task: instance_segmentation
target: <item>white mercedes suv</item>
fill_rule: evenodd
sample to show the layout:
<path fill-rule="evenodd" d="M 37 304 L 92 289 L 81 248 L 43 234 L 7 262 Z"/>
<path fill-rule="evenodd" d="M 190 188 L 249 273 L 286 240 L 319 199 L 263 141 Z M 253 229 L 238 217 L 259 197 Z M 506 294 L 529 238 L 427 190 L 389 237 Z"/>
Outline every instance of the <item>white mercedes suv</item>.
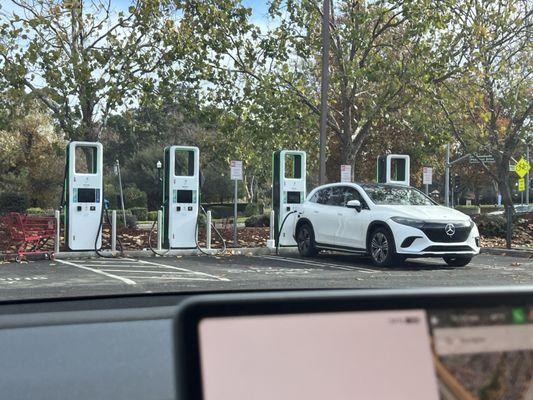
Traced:
<path fill-rule="evenodd" d="M 409 257 L 442 257 L 449 266 L 465 266 L 480 250 L 480 239 L 477 225 L 466 215 L 453 209 L 440 206 L 420 191 L 412 187 L 386 184 L 370 184 L 336 183 L 321 186 L 314 189 L 298 210 L 294 226 L 294 235 L 300 254 L 307 257 L 315 255 L 322 249 L 368 254 L 376 266 L 388 266 L 400 263 Z"/>

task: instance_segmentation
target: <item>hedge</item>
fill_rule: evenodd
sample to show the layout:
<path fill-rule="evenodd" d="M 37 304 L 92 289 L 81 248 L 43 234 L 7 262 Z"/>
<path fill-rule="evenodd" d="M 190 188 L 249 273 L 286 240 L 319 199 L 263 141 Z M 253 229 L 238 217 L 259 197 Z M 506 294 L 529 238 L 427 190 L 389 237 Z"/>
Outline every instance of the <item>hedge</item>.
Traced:
<path fill-rule="evenodd" d="M 6 192 L 4 193 L 0 193 L 0 214 L 4 214 L 10 212 L 25 212 L 29 205 L 29 199 L 27 193 L 12 193 Z"/>
<path fill-rule="evenodd" d="M 157 219 L 158 212 L 156 211 L 148 211 L 147 216 L 147 220 L 150 221 L 156 221 Z"/>
<path fill-rule="evenodd" d="M 462 212 L 467 215 L 471 216 L 472 215 L 476 215 L 480 214 L 480 208 L 479 206 L 471 205 L 470 206 L 466 205 L 457 205 L 459 206 L 455 206 L 455 209 Z"/>
<path fill-rule="evenodd" d="M 130 213 L 135 216 L 139 221 L 144 221 L 148 220 L 148 209 L 144 207 L 133 207 L 128 210 L 132 212 Z"/>
<path fill-rule="evenodd" d="M 251 216 L 245 220 L 245 226 L 248 227 L 269 227 L 270 223 L 270 218 L 268 214 L 264 214 L 260 215 L 255 215 Z"/>

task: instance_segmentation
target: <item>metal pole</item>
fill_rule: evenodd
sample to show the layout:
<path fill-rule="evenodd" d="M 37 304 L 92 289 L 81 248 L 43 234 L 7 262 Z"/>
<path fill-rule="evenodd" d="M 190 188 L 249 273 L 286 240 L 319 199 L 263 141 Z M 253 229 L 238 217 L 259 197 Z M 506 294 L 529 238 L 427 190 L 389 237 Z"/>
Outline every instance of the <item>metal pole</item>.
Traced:
<path fill-rule="evenodd" d="M 328 101 L 329 79 L 329 58 L 330 36 L 329 18 L 330 14 L 330 7 L 329 0 L 323 0 L 322 37 L 323 43 L 322 52 L 321 90 L 320 126 L 319 171 L 319 182 L 321 185 L 326 183 L 326 148 L 327 134 L 328 112 Z"/>
<path fill-rule="evenodd" d="M 121 205 L 123 219 L 123 223 L 126 228 L 126 216 L 125 212 L 124 199 L 122 186 L 121 175 L 119 160 L 116 160 L 116 164 L 118 177 L 119 181 L 119 187 L 120 191 Z"/>
<path fill-rule="evenodd" d="M 211 211 L 207 211 L 206 230 L 206 245 L 208 250 L 212 249 L 211 248 L 212 234 L 211 228 L 212 230 L 212 215 Z"/>
<path fill-rule="evenodd" d="M 157 213 L 157 249 L 158 251 L 162 250 L 162 210 L 158 210 Z"/>
<path fill-rule="evenodd" d="M 425 184 L 425 194 L 428 195 L 429 195 L 429 185 L 427 184 Z"/>
<path fill-rule="evenodd" d="M 237 236 L 237 208 L 238 188 L 238 180 L 236 179 L 233 181 L 235 182 L 234 191 L 234 211 L 233 232 L 233 239 L 234 247 L 238 247 Z"/>
<path fill-rule="evenodd" d="M 116 210 L 112 210 L 112 214 L 111 223 L 112 224 L 111 229 L 111 250 L 112 252 L 116 252 L 117 234 L 117 214 Z"/>
<path fill-rule="evenodd" d="M 446 151 L 445 172 L 445 195 L 444 193 L 445 201 L 445 206 L 449 208 L 449 199 L 450 195 L 449 191 L 450 177 L 450 147 L 449 143 L 447 143 L 446 147 Z"/>
<path fill-rule="evenodd" d="M 529 197 L 530 189 L 530 177 L 529 170 L 526 175 L 526 183 L 525 187 L 526 191 L 526 205 L 529 206 L 530 196 Z M 529 143 L 526 147 L 526 161 L 530 164 L 529 145 Z"/>
<path fill-rule="evenodd" d="M 506 248 L 510 249 L 511 248 L 512 238 L 512 206 L 507 204 L 506 209 L 506 216 L 507 220 L 506 233 Z"/>
<path fill-rule="evenodd" d="M 54 247 L 54 253 L 57 254 L 60 252 L 60 211 L 55 209 L 54 214 L 56 222 L 55 240 Z"/>

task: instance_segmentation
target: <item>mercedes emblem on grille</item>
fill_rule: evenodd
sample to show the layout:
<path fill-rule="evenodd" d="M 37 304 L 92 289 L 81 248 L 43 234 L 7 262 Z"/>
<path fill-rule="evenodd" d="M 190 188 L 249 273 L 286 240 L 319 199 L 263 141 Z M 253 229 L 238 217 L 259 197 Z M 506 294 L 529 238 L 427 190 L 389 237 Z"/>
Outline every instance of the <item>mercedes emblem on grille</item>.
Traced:
<path fill-rule="evenodd" d="M 445 233 L 449 236 L 451 237 L 452 236 L 455 234 L 455 226 L 452 224 L 450 223 L 445 226 Z"/>

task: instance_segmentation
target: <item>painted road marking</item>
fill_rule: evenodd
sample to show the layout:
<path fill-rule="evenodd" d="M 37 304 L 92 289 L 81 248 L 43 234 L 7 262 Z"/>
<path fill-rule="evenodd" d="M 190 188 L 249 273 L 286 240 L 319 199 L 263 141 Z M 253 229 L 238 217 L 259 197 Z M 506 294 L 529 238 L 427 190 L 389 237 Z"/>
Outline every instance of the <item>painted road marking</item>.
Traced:
<path fill-rule="evenodd" d="M 382 271 L 353 266 L 336 264 L 327 262 L 301 260 L 293 258 L 277 256 L 265 256 L 253 256 L 251 257 L 262 258 L 272 260 L 283 260 L 289 262 L 300 264 L 308 265 L 312 265 L 322 267 L 326 267 L 343 270 L 352 271 L 356 271 L 364 273 L 381 273 Z"/>
<path fill-rule="evenodd" d="M 75 263 L 59 259 L 56 259 L 56 263 L 57 262 L 67 265 L 86 270 L 102 275 L 119 280 L 129 285 L 136 285 L 136 282 L 128 278 L 126 278 L 113 274 L 108 273 L 100 270 L 76 264 Z"/>
<path fill-rule="evenodd" d="M 163 264 L 142 260 L 128 259 L 126 260 L 135 261 L 139 263 L 148 265 L 152 265 L 184 272 L 192 274 L 192 275 L 203 276 L 207 277 L 221 281 L 230 281 L 230 279 L 202 272 L 194 271 L 184 268 L 176 267 Z"/>

